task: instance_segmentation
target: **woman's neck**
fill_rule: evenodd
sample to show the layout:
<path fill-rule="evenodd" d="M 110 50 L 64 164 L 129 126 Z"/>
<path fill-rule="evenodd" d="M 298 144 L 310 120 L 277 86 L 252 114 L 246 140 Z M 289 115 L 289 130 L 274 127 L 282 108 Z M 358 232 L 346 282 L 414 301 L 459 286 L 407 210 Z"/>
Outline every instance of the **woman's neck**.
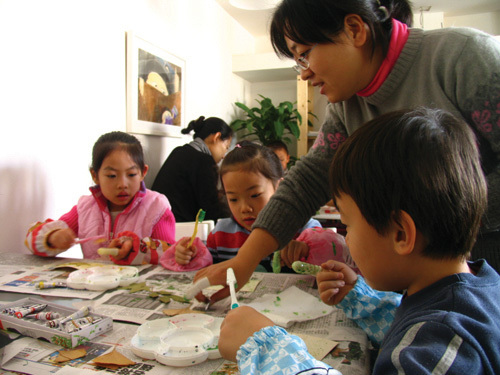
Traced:
<path fill-rule="evenodd" d="M 357 93 L 357 95 L 365 97 L 374 94 L 384 82 L 394 66 L 409 36 L 409 31 L 406 25 L 394 19 L 392 21 L 393 25 L 390 42 L 388 48 L 387 54 L 384 56 L 382 52 L 382 48 L 378 46 L 378 56 L 371 66 L 376 69 L 371 76 L 371 81 L 365 88 Z"/>

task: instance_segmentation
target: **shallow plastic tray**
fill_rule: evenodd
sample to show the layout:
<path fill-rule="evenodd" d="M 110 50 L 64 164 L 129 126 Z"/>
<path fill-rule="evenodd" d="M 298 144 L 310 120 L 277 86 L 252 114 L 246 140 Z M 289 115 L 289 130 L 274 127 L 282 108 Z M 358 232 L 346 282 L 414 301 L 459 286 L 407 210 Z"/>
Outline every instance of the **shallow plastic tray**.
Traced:
<path fill-rule="evenodd" d="M 218 343 L 220 328 L 223 318 L 214 317 L 202 314 L 182 314 L 170 318 L 153 320 L 145 323 L 138 328 L 136 335 L 132 338 L 131 343 L 132 351 L 141 358 L 148 359 L 153 359 L 165 365 L 177 367 L 183 367 L 195 365 L 209 359 L 215 359 L 221 356 L 218 349 Z"/>
<path fill-rule="evenodd" d="M 23 335 L 46 340 L 52 343 L 68 348 L 73 348 L 90 340 L 113 328 L 113 319 L 109 317 L 91 312 L 89 315 L 96 318 L 99 317 L 103 319 L 97 322 L 72 333 L 68 333 L 58 328 L 50 328 L 45 325 L 46 321 L 37 320 L 26 318 L 20 318 L 1 312 L 6 308 L 24 305 L 39 304 L 47 304 L 46 310 L 60 313 L 64 317 L 72 314 L 78 310 L 76 309 L 49 302 L 45 300 L 31 297 L 27 297 L 16 301 L 0 305 L 0 329 L 6 329 L 15 331 Z"/>
<path fill-rule="evenodd" d="M 95 291 L 99 291 L 113 289 L 119 286 L 127 286 L 138 280 L 139 274 L 137 267 L 127 266 L 103 265 L 74 271 L 70 273 L 67 279 L 67 286 L 74 289 L 86 289 Z"/>

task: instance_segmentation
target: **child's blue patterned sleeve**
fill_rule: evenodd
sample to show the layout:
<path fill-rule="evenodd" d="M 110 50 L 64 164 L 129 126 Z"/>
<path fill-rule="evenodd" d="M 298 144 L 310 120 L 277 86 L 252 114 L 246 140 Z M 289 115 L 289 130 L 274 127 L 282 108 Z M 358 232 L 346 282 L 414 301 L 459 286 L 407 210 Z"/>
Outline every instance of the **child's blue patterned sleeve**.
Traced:
<path fill-rule="evenodd" d="M 340 373 L 329 366 L 317 360 L 308 353 L 307 348 L 303 340 L 296 336 L 290 334 L 282 328 L 277 326 L 270 326 L 262 329 L 249 338 L 240 348 L 237 354 L 237 360 L 241 375 L 254 375 L 263 374 L 286 375 L 299 374 L 316 375 L 341 375 Z"/>
<path fill-rule="evenodd" d="M 366 333 L 373 344 L 378 347 L 381 343 L 385 335 L 394 319 L 396 309 L 401 304 L 402 295 L 398 293 L 377 291 L 373 289 L 367 284 L 362 276 L 358 276 L 358 279 L 353 289 L 336 306 L 344 311 L 347 317 L 355 321 Z"/>

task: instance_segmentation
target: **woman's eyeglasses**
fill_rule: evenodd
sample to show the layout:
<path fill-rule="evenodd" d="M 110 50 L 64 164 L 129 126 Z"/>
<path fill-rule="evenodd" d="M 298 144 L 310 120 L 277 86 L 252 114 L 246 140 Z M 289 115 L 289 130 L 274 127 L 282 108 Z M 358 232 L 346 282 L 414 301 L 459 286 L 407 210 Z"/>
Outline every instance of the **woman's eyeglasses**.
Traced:
<path fill-rule="evenodd" d="M 310 53 L 318 44 L 318 43 L 314 45 L 309 49 L 309 50 L 304 53 L 296 60 L 297 65 L 293 66 L 293 68 L 296 72 L 300 74 L 302 70 L 306 70 L 309 68 L 310 64 L 308 60 L 307 61 L 307 57 Z"/>

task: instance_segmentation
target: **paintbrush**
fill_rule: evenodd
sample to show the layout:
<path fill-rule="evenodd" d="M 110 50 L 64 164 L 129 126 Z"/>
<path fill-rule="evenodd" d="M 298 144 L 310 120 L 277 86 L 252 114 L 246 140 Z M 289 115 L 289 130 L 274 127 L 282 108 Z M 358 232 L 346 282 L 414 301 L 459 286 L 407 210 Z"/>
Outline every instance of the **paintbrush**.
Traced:
<path fill-rule="evenodd" d="M 187 246 L 187 248 L 191 247 L 193 243 L 197 233 L 198 227 L 198 223 L 203 221 L 205 217 L 205 210 L 204 212 L 201 208 L 196 215 L 195 224 L 194 230 L 190 240 Z"/>

